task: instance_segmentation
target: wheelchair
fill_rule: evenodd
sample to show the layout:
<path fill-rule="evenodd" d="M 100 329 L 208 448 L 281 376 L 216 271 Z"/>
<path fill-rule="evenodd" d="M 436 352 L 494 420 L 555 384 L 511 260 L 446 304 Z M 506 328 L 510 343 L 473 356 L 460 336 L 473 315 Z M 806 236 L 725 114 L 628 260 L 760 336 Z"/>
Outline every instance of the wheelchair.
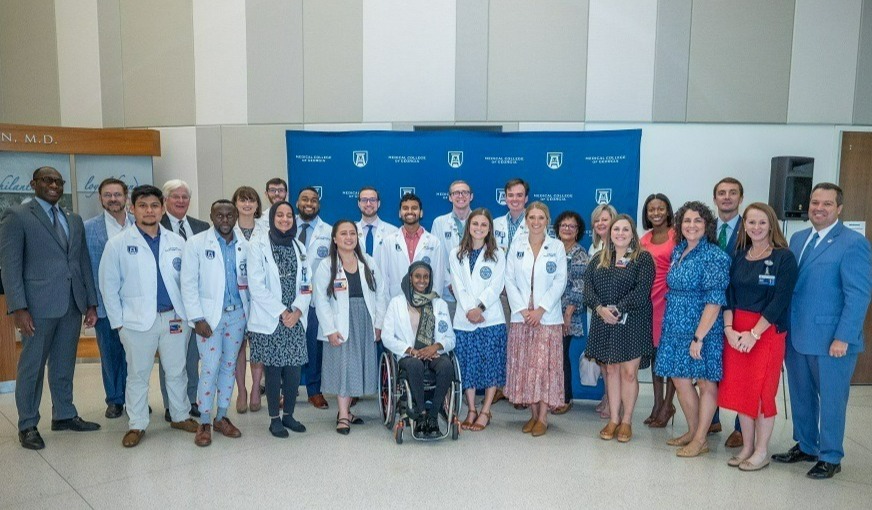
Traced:
<path fill-rule="evenodd" d="M 462 403 L 462 382 L 459 364 L 452 351 L 447 354 L 454 367 L 454 376 L 444 404 L 431 402 L 435 384 L 432 372 L 425 372 L 424 381 L 425 405 L 429 412 L 444 405 L 438 414 L 439 435 L 423 435 L 416 433 L 416 422 L 407 411 L 413 407 L 412 396 L 408 383 L 403 374 L 399 373 L 398 361 L 392 353 L 385 351 L 381 357 L 379 367 L 379 397 L 381 413 L 385 427 L 393 432 L 396 444 L 402 444 L 407 429 L 412 438 L 419 441 L 432 441 L 444 439 L 450 435 L 452 440 L 458 440 L 460 425 L 458 418 Z"/>

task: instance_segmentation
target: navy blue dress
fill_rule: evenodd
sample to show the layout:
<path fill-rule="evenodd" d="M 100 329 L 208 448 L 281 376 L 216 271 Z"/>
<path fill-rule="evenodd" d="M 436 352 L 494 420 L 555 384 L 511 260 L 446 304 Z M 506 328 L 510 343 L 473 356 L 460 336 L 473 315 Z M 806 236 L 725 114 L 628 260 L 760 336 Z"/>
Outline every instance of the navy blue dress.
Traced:
<path fill-rule="evenodd" d="M 722 313 L 718 313 L 718 318 L 702 341 L 701 360 L 690 358 L 689 348 L 706 304 L 716 304 L 726 306 L 726 290 L 729 283 L 730 257 L 717 245 L 702 239 L 697 246 L 679 263 L 682 254 L 688 245 L 684 240 L 673 250 L 670 269 L 667 275 L 666 311 L 664 317 L 661 340 L 656 360 L 655 371 L 659 376 L 666 377 L 702 379 L 710 381 L 720 381 L 722 377 L 723 335 L 724 326 Z"/>

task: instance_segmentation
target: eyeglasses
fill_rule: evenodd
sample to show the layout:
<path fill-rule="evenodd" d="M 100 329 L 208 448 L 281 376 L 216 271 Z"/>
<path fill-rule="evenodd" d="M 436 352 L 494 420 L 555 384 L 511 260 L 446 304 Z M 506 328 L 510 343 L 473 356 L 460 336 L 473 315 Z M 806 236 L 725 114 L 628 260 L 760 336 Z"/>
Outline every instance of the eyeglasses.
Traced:
<path fill-rule="evenodd" d="M 572 224 L 567 224 L 563 223 L 565 224 L 560 224 L 559 227 L 561 229 L 572 230 L 576 230 L 578 229 L 578 225 Z"/>
<path fill-rule="evenodd" d="M 357 200 L 362 203 L 367 204 L 367 203 L 372 204 L 376 204 L 379 200 L 380 199 L 373 197 L 361 197 Z"/>
<path fill-rule="evenodd" d="M 66 182 L 63 178 L 57 178 L 48 176 L 44 176 L 36 179 L 35 180 L 40 182 L 47 186 L 54 184 L 62 188 Z"/>
<path fill-rule="evenodd" d="M 471 191 L 467 190 L 456 190 L 458 191 L 454 191 L 450 192 L 450 195 L 456 197 L 466 197 L 471 195 Z"/>
<path fill-rule="evenodd" d="M 273 195 L 285 193 L 288 192 L 283 188 L 268 188 L 266 193 Z"/>

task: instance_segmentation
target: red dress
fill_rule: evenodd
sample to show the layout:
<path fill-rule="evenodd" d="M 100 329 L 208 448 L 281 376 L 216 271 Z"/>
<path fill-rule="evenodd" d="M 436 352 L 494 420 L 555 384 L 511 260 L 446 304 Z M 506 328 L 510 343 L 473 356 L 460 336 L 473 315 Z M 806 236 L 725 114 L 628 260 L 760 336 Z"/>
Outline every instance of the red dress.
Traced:
<path fill-rule="evenodd" d="M 655 265 L 655 276 L 651 292 L 651 298 L 653 306 L 652 336 L 655 349 L 659 346 L 663 319 L 666 307 L 666 295 L 668 288 L 666 278 L 669 270 L 672 253 L 675 247 L 674 230 L 669 228 L 667 241 L 661 244 L 652 244 L 653 231 L 649 231 L 641 237 L 640 243 L 653 257 Z"/>

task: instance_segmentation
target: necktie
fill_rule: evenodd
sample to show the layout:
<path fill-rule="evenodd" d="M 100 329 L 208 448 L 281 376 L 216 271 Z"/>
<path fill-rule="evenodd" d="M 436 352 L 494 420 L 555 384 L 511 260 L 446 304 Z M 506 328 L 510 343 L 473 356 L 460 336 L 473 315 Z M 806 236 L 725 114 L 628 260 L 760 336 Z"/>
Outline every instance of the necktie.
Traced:
<path fill-rule="evenodd" d="M 302 223 L 300 227 L 301 231 L 298 240 L 306 246 L 307 246 L 307 231 L 310 226 L 308 223 Z"/>
<path fill-rule="evenodd" d="M 187 240 L 187 234 L 184 227 L 185 223 L 185 219 L 181 219 L 179 223 L 179 230 L 178 234 L 184 239 Z"/>
<path fill-rule="evenodd" d="M 66 251 L 68 247 L 68 239 L 66 233 L 60 220 L 59 215 L 61 214 L 57 207 L 58 206 L 52 206 L 51 209 L 53 225 L 61 243 L 62 248 Z"/>
<path fill-rule="evenodd" d="M 374 238 L 372 230 L 373 230 L 373 225 L 366 225 L 367 232 L 365 239 L 365 247 L 367 255 L 373 256 L 374 244 Z"/>
<path fill-rule="evenodd" d="M 816 231 L 811 237 L 810 242 L 806 246 L 800 257 L 800 267 L 804 264 L 811 254 L 815 249 L 818 241 L 820 237 Z"/>
<path fill-rule="evenodd" d="M 726 234 L 728 225 L 726 222 L 721 227 L 718 238 L 718 243 L 721 249 L 725 251 L 727 250 L 727 245 L 728 239 Z"/>

